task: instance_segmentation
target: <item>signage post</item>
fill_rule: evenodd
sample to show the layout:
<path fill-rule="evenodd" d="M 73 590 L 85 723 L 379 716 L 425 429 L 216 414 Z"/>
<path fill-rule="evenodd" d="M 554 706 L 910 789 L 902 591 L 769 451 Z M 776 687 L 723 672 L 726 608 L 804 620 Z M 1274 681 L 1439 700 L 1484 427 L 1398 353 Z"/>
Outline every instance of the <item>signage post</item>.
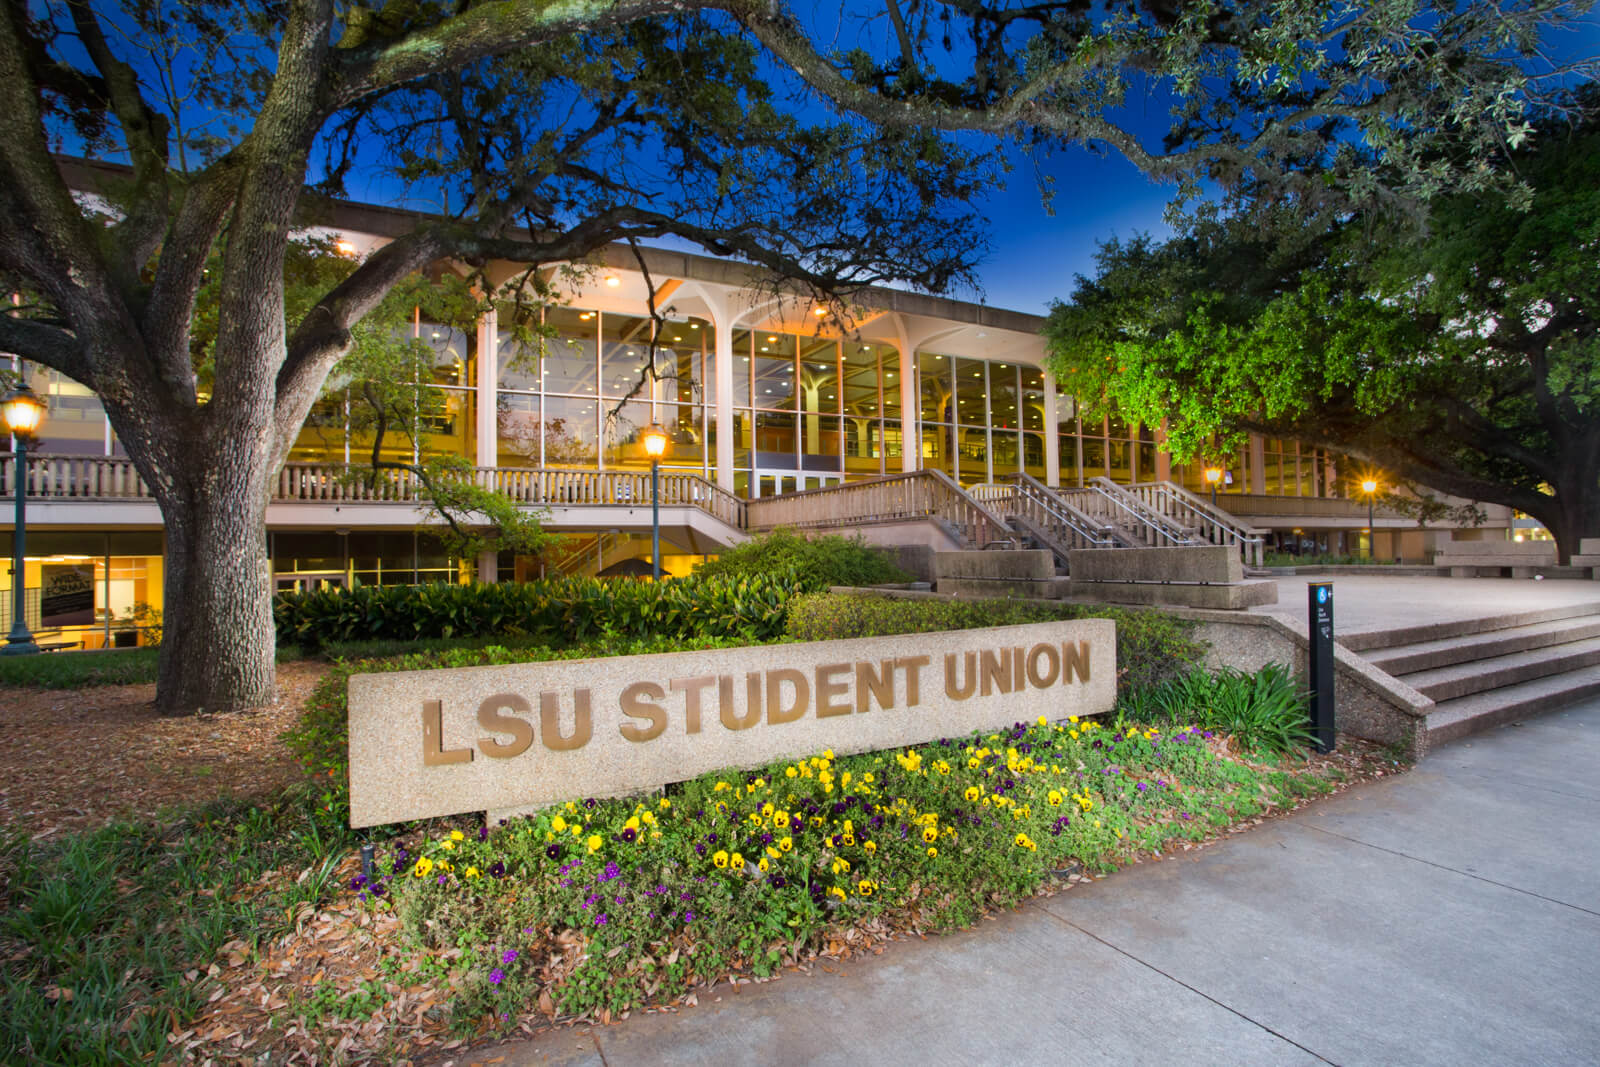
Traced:
<path fill-rule="evenodd" d="M 1310 725 L 1318 751 L 1326 753 L 1335 747 L 1335 728 L 1333 621 L 1333 582 L 1316 582 L 1308 585 L 1309 638 Z"/>

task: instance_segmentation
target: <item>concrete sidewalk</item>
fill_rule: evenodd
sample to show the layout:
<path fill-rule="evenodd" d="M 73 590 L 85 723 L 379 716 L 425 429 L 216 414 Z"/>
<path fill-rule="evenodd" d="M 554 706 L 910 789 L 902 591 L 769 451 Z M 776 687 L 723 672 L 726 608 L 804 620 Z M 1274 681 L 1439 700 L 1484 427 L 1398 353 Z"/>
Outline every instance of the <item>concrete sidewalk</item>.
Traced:
<path fill-rule="evenodd" d="M 1576 1064 L 1600 1061 L 1600 700 L 1443 747 L 1408 775 L 1364 786 L 1196 853 L 1145 864 L 1030 905 L 956 935 L 890 945 L 880 956 L 831 964 L 773 982 L 700 994 L 700 1007 L 640 1016 L 605 1028 L 567 1031 L 462 1057 L 457 1062 L 605 1064 L 1066 1064 Z"/>

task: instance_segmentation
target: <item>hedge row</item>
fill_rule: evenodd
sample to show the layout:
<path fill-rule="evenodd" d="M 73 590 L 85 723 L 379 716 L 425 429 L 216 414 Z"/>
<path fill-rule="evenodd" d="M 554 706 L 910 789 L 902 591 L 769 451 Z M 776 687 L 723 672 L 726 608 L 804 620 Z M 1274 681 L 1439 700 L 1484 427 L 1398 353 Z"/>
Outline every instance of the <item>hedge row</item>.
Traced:
<path fill-rule="evenodd" d="M 803 587 L 791 572 L 739 578 L 692 577 L 653 583 L 573 577 L 532 582 L 485 585 L 358 586 L 351 589 L 283 593 L 275 600 L 274 613 L 278 643 L 312 649 L 350 641 L 403 641 L 488 637 L 524 638 L 534 643 L 565 647 L 607 635 L 629 638 L 683 637 L 738 638 L 764 642 L 782 636 L 788 603 Z"/>
<path fill-rule="evenodd" d="M 1193 623 L 1157 612 L 1110 607 L 1015 600 L 979 600 L 915 599 L 824 593 L 797 596 L 789 607 L 785 633 L 799 641 L 825 640 L 1012 625 L 1062 619 L 1109 618 L 1117 624 L 1118 693 L 1148 687 L 1183 674 L 1200 662 L 1206 648 L 1193 634 Z"/>

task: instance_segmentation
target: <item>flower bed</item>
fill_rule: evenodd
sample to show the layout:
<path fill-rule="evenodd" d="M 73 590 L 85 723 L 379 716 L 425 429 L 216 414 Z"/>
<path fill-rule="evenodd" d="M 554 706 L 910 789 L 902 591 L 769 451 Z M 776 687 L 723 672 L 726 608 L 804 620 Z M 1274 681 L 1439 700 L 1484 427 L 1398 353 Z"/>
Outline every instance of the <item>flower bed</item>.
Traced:
<path fill-rule="evenodd" d="M 1332 788 L 1331 776 L 1302 766 L 1252 765 L 1230 756 L 1210 733 L 1041 720 L 1006 732 L 836 760 L 830 753 L 753 772 L 698 778 L 659 797 L 567 803 L 493 829 L 456 829 L 398 845 L 382 857 L 373 883 L 358 876 L 351 887 L 369 907 L 396 910 L 406 951 L 450 955 L 453 1023 L 471 1032 L 515 1026 L 528 1012 L 604 1016 L 675 996 L 741 968 L 762 976 L 853 929 L 881 926 L 933 931 L 970 924 L 987 908 L 1016 902 L 1066 870 L 1108 871 L 1141 853 L 1203 839 L 1270 806 Z"/>

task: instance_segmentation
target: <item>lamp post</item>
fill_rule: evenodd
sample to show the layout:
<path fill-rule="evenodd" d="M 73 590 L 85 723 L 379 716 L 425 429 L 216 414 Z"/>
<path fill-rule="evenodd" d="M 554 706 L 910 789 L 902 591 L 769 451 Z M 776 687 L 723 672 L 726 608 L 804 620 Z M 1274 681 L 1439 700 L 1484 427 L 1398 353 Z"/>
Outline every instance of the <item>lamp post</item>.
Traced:
<path fill-rule="evenodd" d="M 1369 514 L 1368 518 L 1369 550 L 1369 560 L 1375 559 L 1374 499 L 1378 486 L 1376 480 L 1368 478 L 1361 483 L 1362 490 L 1368 496 Z"/>
<path fill-rule="evenodd" d="M 1210 484 L 1211 498 L 1211 503 L 1214 509 L 1217 502 L 1216 497 L 1218 484 L 1221 480 L 1224 472 L 1218 467 L 1207 467 L 1204 472 L 1205 480 Z"/>
<path fill-rule="evenodd" d="M 13 622 L 6 645 L 0 649 L 0 655 L 38 654 L 40 650 L 27 627 L 25 617 L 25 513 L 27 462 L 25 437 L 37 429 L 43 417 L 44 404 L 22 380 L 0 402 L 0 411 L 7 427 L 14 436 L 15 450 L 13 475 L 15 510 L 12 581 L 13 587 Z"/>
<path fill-rule="evenodd" d="M 665 452 L 668 442 L 668 437 L 664 429 L 652 424 L 645 432 L 642 439 L 645 450 L 651 459 L 652 544 L 653 579 L 659 583 L 661 575 L 660 525 L 659 512 L 659 459 Z"/>

